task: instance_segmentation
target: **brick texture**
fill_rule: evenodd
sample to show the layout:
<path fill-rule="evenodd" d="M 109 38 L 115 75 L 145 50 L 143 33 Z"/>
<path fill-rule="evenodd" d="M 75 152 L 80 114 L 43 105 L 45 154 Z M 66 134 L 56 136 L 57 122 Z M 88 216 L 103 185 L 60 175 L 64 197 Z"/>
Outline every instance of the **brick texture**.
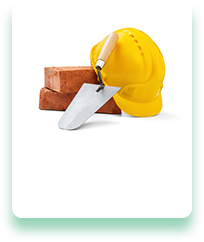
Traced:
<path fill-rule="evenodd" d="M 46 87 L 52 90 L 62 93 L 69 93 L 78 92 L 82 85 L 85 83 L 99 84 L 99 81 L 97 80 L 97 76 L 92 66 L 79 66 L 77 67 L 46 67 L 44 68 L 45 80 L 45 87 Z"/>
<path fill-rule="evenodd" d="M 39 109 L 44 110 L 54 110 L 63 111 L 67 109 L 68 105 L 69 105 L 76 94 L 76 92 L 62 93 L 51 90 L 45 87 L 44 87 L 40 90 Z M 116 104 L 113 98 L 111 98 L 108 102 L 103 105 L 97 112 L 98 113 L 118 114 L 119 114 L 122 112 Z"/>

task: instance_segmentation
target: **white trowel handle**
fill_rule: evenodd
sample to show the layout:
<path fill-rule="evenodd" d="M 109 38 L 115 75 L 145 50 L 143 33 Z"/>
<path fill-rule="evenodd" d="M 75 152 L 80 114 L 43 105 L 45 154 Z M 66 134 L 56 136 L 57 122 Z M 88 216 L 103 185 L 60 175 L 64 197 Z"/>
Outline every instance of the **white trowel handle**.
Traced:
<path fill-rule="evenodd" d="M 95 68 L 100 67 L 101 70 L 107 61 L 115 46 L 119 38 L 118 34 L 113 32 L 114 33 L 112 33 L 107 37 L 106 41 L 103 46 L 96 63 L 96 64 Z"/>

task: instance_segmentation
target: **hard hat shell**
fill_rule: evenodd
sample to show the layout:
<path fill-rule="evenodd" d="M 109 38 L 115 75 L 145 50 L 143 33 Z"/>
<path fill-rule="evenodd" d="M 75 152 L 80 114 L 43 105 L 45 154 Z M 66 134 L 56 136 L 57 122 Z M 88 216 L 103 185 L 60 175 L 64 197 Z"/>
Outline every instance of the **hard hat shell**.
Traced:
<path fill-rule="evenodd" d="M 118 41 L 106 64 L 101 71 L 101 74 L 105 85 L 122 87 L 119 92 L 114 95 L 114 100 L 120 108 L 122 110 L 128 114 L 135 116 L 146 117 L 158 114 L 162 108 L 161 90 L 163 86 L 163 81 L 165 73 L 165 66 L 163 57 L 159 49 L 152 39 L 142 31 L 131 28 L 127 28 L 113 31 L 119 35 Z M 97 74 L 97 71 L 95 65 L 100 52 L 107 38 L 107 37 L 92 48 L 90 55 L 91 63 Z"/>

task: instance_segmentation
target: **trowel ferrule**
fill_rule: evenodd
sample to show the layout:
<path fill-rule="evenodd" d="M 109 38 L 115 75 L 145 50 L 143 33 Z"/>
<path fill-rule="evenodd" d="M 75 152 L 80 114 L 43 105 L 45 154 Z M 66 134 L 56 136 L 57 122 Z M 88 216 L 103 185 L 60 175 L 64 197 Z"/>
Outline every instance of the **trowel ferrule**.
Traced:
<path fill-rule="evenodd" d="M 105 63 L 106 62 L 100 59 L 98 59 L 95 66 L 96 68 L 99 67 L 101 68 L 99 69 L 102 69 Z"/>

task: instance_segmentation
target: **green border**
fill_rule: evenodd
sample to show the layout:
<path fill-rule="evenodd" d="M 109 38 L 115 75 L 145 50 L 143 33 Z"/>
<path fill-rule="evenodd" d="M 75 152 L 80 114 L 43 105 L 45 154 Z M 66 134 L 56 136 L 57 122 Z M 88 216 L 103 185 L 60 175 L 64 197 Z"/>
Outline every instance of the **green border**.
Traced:
<path fill-rule="evenodd" d="M 1 209 L 1 230 L 0 235 L 1 241 L 64 241 L 68 240 L 75 241 L 152 241 L 200 241 L 204 238 L 203 231 L 203 208 L 204 204 L 203 185 L 203 177 L 204 157 L 202 151 L 204 142 L 203 141 L 204 134 L 203 127 L 203 105 L 204 81 L 203 77 L 204 53 L 203 47 L 204 43 L 204 35 L 203 30 L 204 16 L 203 12 L 204 0 L 192 0 L 193 10 L 193 211 L 190 216 L 184 219 L 20 219 L 15 217 L 12 212 L 12 176 L 11 172 L 12 168 L 12 80 L 12 6 L 15 1 L 7 0 L 0 3 L 1 42 L 1 86 L 2 90 L 0 95 L 1 101 L 1 134 Z"/>

